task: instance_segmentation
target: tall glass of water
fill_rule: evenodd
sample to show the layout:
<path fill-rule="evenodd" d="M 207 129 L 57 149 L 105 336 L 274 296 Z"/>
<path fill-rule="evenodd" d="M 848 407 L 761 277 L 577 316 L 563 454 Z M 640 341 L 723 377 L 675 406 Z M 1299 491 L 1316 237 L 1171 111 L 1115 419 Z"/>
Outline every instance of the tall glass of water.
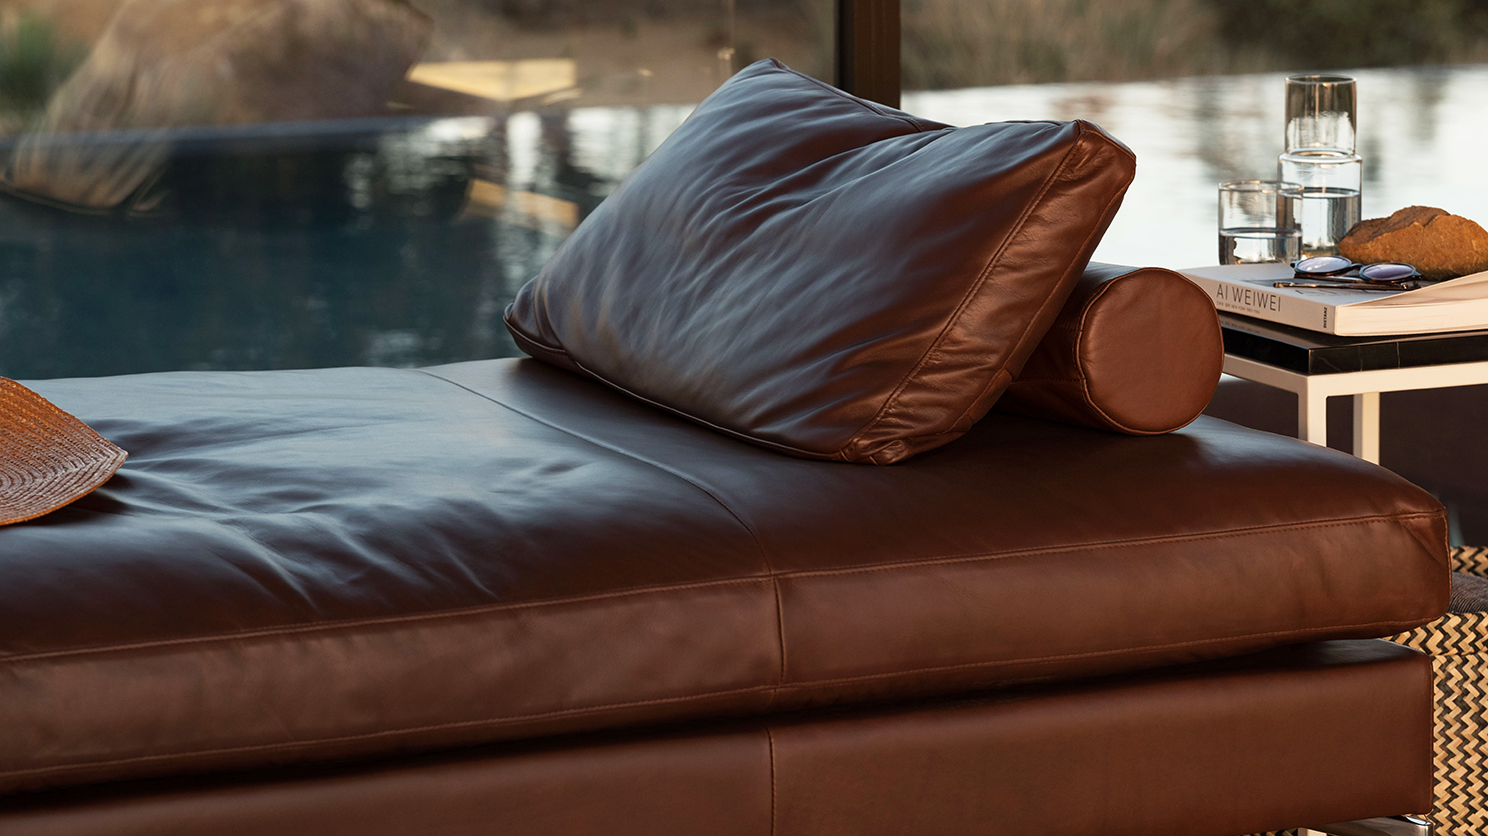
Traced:
<path fill-rule="evenodd" d="M 1347 155 L 1356 152 L 1356 81 L 1351 77 L 1339 75 L 1303 74 L 1290 76 L 1286 82 L 1286 117 L 1284 149 L 1289 153 L 1305 149 Z"/>
<path fill-rule="evenodd" d="M 1291 262 L 1299 259 L 1302 232 L 1298 221 L 1303 189 L 1295 183 L 1265 180 L 1236 180 L 1219 184 L 1219 258 L 1221 264 Z"/>
<path fill-rule="evenodd" d="M 1285 152 L 1279 158 L 1279 179 L 1301 185 L 1302 200 L 1299 212 L 1302 233 L 1301 250 L 1306 255 L 1337 254 L 1337 244 L 1360 219 L 1362 161 L 1356 152 L 1356 82 L 1351 76 L 1310 74 L 1290 76 L 1286 82 Z"/>

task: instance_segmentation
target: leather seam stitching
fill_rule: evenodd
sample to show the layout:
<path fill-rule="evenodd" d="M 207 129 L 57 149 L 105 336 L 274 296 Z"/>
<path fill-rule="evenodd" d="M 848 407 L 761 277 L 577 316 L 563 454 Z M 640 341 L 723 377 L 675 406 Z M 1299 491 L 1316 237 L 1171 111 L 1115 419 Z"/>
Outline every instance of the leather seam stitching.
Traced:
<path fill-rule="evenodd" d="M 1132 273 L 1128 273 L 1105 283 L 1082 311 L 1079 336 L 1076 341 L 1075 360 L 1077 367 L 1084 368 L 1080 360 L 1080 349 L 1085 333 L 1084 326 L 1094 301 L 1106 293 L 1109 287 Z M 1117 422 L 1111 420 L 1109 416 L 1093 402 L 1089 394 L 1088 377 L 1082 373 L 1081 378 L 1083 400 L 1110 425 L 1125 431 L 1130 430 Z M 1104 228 L 1108 226 L 1130 186 L 1129 181 L 1127 186 L 1123 187 L 1113 196 L 1104 209 L 1102 217 L 1105 221 Z M 1092 230 L 1082 244 L 1080 252 L 1089 251 L 1092 238 L 1097 237 L 1097 230 Z M 1026 331 L 1017 344 L 1021 346 L 1028 335 Z"/>
<path fill-rule="evenodd" d="M 1433 557 L 1435 549 L 1433 543 L 1426 540 L 1424 536 L 1416 531 L 1415 527 L 1409 527 L 1403 526 L 1407 532 L 1426 553 L 1428 557 Z M 1444 565 L 1450 572 L 1450 556 L 1447 563 L 1438 565 Z M 1443 515 L 1434 515 L 1438 517 Z"/>
<path fill-rule="evenodd" d="M 530 420 L 581 441 L 613 452 L 667 473 L 685 482 L 704 494 L 730 515 L 749 536 L 760 556 L 765 572 L 773 588 L 776 608 L 777 643 L 779 658 L 780 681 L 784 683 L 786 659 L 784 625 L 778 577 L 768 553 L 752 526 L 745 522 L 737 512 L 712 491 L 678 471 L 630 452 L 583 435 L 538 417 L 450 379 L 420 368 L 421 373 L 454 386 Z"/>
<path fill-rule="evenodd" d="M 853 682 L 877 680 L 959 670 L 1005 666 L 1036 665 L 1080 659 L 1125 655 L 1139 655 L 1146 652 L 1159 651 L 1278 636 L 1305 636 L 1310 634 L 1367 629 L 1371 630 L 1383 628 L 1401 629 L 1421 622 L 1410 619 L 1381 621 L 1354 624 L 1307 627 L 1289 630 L 1278 630 L 1132 647 L 1016 659 L 995 660 L 920 668 L 909 670 L 869 674 L 825 680 L 816 680 L 783 686 L 790 690 L 807 690 Z"/>
<path fill-rule="evenodd" d="M 778 646 L 780 661 L 778 676 L 778 683 L 783 685 L 786 681 L 787 673 L 787 657 L 782 592 L 779 576 L 772 571 L 770 578 L 774 594 L 777 634 L 779 639 Z M 773 705 L 775 694 L 772 692 L 767 708 Z"/>
<path fill-rule="evenodd" d="M 685 474 L 665 465 L 642 457 L 629 451 L 581 434 L 538 417 L 501 401 L 489 395 L 475 390 L 458 382 L 423 369 L 417 369 L 421 373 L 449 384 L 530 420 L 571 437 L 664 472 L 688 484 L 705 495 L 729 514 L 750 537 L 760 555 L 768 576 L 773 576 L 774 572 L 768 555 L 753 528 L 744 521 L 735 510 L 714 493 Z"/>
<path fill-rule="evenodd" d="M 774 836 L 777 831 L 778 805 L 778 775 L 775 746 L 772 731 L 769 726 L 765 726 L 764 730 L 766 734 L 769 758 L 770 780 L 770 799 L 771 803 L 770 818 L 770 835 Z"/>
<path fill-rule="evenodd" d="M 737 585 L 764 584 L 772 576 L 760 575 L 672 585 L 652 586 L 616 591 L 524 602 L 494 604 L 402 616 L 351 619 L 267 628 L 233 633 L 221 633 L 182 638 L 4 656 L 0 656 L 0 665 L 72 656 L 96 655 L 161 647 L 173 647 L 214 642 L 228 642 L 277 636 L 322 632 L 330 633 L 338 630 L 461 618 L 486 614 L 568 604 L 578 604 L 665 592 Z"/>
<path fill-rule="evenodd" d="M 525 339 L 546 351 L 570 357 L 570 352 L 560 346 L 553 346 L 532 335 L 518 324 L 512 321 L 511 316 L 505 316 L 502 321 L 507 327 L 517 332 Z M 423 369 L 416 369 L 417 371 L 437 377 L 439 377 Z"/>
<path fill-rule="evenodd" d="M 1130 540 L 1116 540 L 988 553 L 970 553 L 962 555 L 951 555 L 912 561 L 895 561 L 826 570 L 810 570 L 785 573 L 784 579 L 833 575 L 845 575 L 903 568 L 961 563 L 1078 551 L 1138 547 L 1155 544 L 1237 538 L 1257 534 L 1269 534 L 1288 531 L 1386 523 L 1398 523 L 1414 519 L 1440 517 L 1438 512 L 1419 512 L 1411 514 L 1365 517 L 1241 528 L 1215 532 L 1142 538 Z"/>
<path fill-rule="evenodd" d="M 966 408 L 957 416 L 948 429 L 939 433 L 917 436 L 922 439 L 937 437 L 943 435 L 964 433 L 975 421 L 965 423 L 972 410 L 986 398 L 988 392 L 1000 383 L 1004 383 L 1004 391 L 1016 381 L 1005 367 L 997 370 L 974 398 L 968 401 Z M 955 429 L 964 426 L 963 430 Z"/>
<path fill-rule="evenodd" d="M 1022 232 L 1029 218 L 1042 203 L 1054 183 L 1069 164 L 1084 135 L 1083 129 L 1081 135 L 1069 148 L 1057 167 L 1046 177 L 1035 198 L 1026 205 L 1013 228 L 970 286 L 940 331 L 915 364 L 901 379 L 871 419 L 849 438 L 840 451 L 843 455 L 859 443 L 860 439 L 894 411 L 904 391 L 927 364 L 935 357 L 952 330 L 956 327 L 970 302 L 983 288 L 1013 242 Z"/>
<path fill-rule="evenodd" d="M 771 441 L 749 433 L 715 424 L 692 413 L 649 398 L 615 382 L 604 375 L 597 372 L 575 359 L 563 349 L 553 348 L 552 352 L 564 355 L 581 374 L 643 404 L 729 437 L 775 451 L 806 458 L 821 460 L 842 458 L 840 453 L 825 453 Z M 549 351 L 544 344 L 533 339 L 534 344 Z M 513 330 L 518 331 L 527 339 L 526 333 L 513 326 Z M 415 370 L 437 377 L 427 370 Z"/>
<path fill-rule="evenodd" d="M 567 716 L 573 716 L 625 708 L 630 708 L 761 692 L 778 687 L 766 685 L 685 695 L 520 715 L 457 721 L 356 734 L 268 744 L 252 744 L 241 746 L 136 756 L 111 760 L 57 765 L 32 769 L 0 771 L 0 778 L 31 775 L 40 775 L 84 769 L 178 758 L 186 758 L 244 752 L 289 750 L 327 744 L 388 737 L 424 732 L 489 725 L 502 725 Z"/>
<path fill-rule="evenodd" d="M 0 778 L 35 776 L 162 760 L 192 758 L 232 753 L 278 751 L 448 729 L 506 725 L 535 720 L 678 702 L 693 701 L 773 690 L 804 690 L 848 683 L 957 670 L 1020 665 L 1033 665 L 1087 658 L 1149 652 L 1275 636 L 1295 636 L 1344 630 L 1390 628 L 1417 624 L 1413 621 L 1380 621 L 1358 624 L 1321 626 L 1296 630 L 1273 631 L 1172 643 L 1021 659 L 999 660 L 931 667 L 778 686 L 759 686 L 531 714 L 460 721 L 317 739 L 137 756 L 106 761 L 95 761 L 0 772 Z"/>
<path fill-rule="evenodd" d="M 1085 364 L 1083 356 L 1085 348 L 1084 337 L 1088 335 L 1088 321 L 1093 310 L 1101 298 L 1108 294 L 1112 286 L 1134 273 L 1127 273 L 1104 283 L 1082 309 L 1077 336 L 1075 342 L 1074 357 L 1076 368 L 1080 370 L 1081 393 L 1086 405 L 1111 427 L 1130 433 L 1132 429 L 1115 420 L 1091 397 L 1088 376 L 1085 372 Z"/>
<path fill-rule="evenodd" d="M 499 604 L 421 614 L 276 627 L 237 633 L 224 633 L 175 639 L 43 652 L 0 657 L 0 665 L 74 656 L 98 655 L 160 647 L 171 647 L 318 632 L 331 632 L 344 629 L 451 619 L 500 612 L 702 588 L 755 584 L 792 578 L 843 575 L 900 568 L 971 562 L 1093 549 L 1136 547 L 1153 543 L 1226 538 L 1299 529 L 1392 522 L 1441 517 L 1442 512 L 1421 512 L 1393 516 L 1349 518 L 1319 523 L 1300 523 L 1161 538 L 1146 538 L 1017 550 L 942 556 L 915 561 L 901 561 L 838 569 L 790 572 L 774 576 L 753 576 L 675 585 L 643 587 L 635 589 L 536 601 Z"/>
<path fill-rule="evenodd" d="M 835 95 L 845 100 L 859 105 L 876 115 L 909 124 L 918 133 L 933 133 L 944 128 L 931 128 L 926 124 L 920 122 L 910 114 L 899 112 L 891 114 L 885 106 L 851 95 L 840 89 L 815 78 L 785 67 L 781 64 L 781 69 L 806 81 L 810 82 Z"/>

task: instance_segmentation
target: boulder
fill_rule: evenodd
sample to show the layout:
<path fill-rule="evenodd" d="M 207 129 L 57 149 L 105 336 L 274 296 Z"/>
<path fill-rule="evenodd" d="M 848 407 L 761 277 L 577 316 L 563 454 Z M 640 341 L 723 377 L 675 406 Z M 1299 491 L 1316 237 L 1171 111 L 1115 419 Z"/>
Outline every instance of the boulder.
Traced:
<path fill-rule="evenodd" d="M 362 117 L 385 114 L 390 93 L 421 54 L 433 30 L 430 20 L 403 0 L 125 0 L 85 62 L 51 99 L 40 127 L 20 141 L 5 178 L 11 190 L 78 208 L 108 210 L 130 199 L 158 173 L 169 153 L 171 128 Z"/>
<path fill-rule="evenodd" d="M 1339 244 L 1340 255 L 1361 263 L 1392 261 L 1412 264 L 1427 278 L 1442 279 L 1488 270 L 1488 231 L 1472 220 L 1451 214 L 1442 209 L 1422 206 L 1411 206 L 1400 210 L 1386 218 L 1367 219 L 1354 226 Z"/>

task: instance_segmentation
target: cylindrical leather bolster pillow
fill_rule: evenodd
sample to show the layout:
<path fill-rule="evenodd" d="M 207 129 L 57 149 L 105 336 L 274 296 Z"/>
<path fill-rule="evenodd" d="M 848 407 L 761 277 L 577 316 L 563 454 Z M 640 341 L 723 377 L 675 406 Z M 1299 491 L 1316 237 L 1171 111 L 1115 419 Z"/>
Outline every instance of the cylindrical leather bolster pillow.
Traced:
<path fill-rule="evenodd" d="M 1220 328 L 1212 301 L 1203 290 L 1174 271 L 1091 263 L 1056 320 L 1016 379 L 994 405 L 998 411 L 1139 435 L 1169 433 L 1196 419 L 1212 397 L 1222 369 L 1223 349 Z"/>

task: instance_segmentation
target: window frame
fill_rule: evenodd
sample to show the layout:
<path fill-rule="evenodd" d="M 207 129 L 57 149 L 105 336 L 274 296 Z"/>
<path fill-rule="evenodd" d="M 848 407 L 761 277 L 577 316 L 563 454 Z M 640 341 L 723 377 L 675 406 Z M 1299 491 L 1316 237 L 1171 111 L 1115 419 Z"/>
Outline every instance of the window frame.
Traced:
<path fill-rule="evenodd" d="M 901 90 L 900 73 L 900 0 L 836 0 L 836 56 L 834 84 L 845 92 L 893 107 L 899 107 Z"/>

